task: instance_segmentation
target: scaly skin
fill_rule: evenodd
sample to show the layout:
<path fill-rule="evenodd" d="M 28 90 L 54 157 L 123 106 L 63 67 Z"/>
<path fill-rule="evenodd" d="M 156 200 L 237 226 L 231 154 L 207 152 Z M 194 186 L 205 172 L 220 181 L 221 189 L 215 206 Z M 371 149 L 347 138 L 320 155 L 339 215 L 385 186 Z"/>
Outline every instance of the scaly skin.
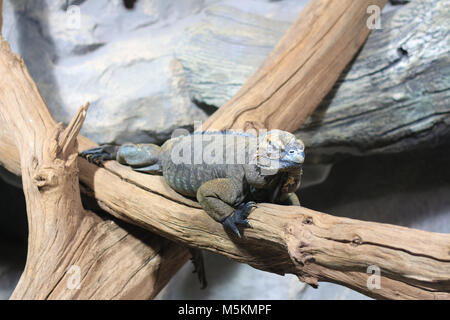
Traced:
<path fill-rule="evenodd" d="M 163 175 L 167 183 L 176 191 L 188 197 L 195 197 L 209 216 L 240 237 L 238 226 L 252 227 L 246 218 L 258 202 L 269 202 L 290 205 L 301 205 L 295 193 L 300 184 L 304 157 L 304 144 L 290 133 L 277 130 L 272 130 L 258 137 L 252 135 L 233 132 L 199 133 L 167 140 L 161 147 L 151 144 L 126 144 L 119 147 L 106 145 L 84 151 L 80 154 L 91 162 L 100 163 L 106 160 L 116 160 L 120 163 L 131 166 L 136 171 Z M 194 265 L 203 289 L 207 285 L 204 265 L 201 250 L 190 248 Z"/>
<path fill-rule="evenodd" d="M 127 144 L 117 147 L 106 145 L 84 151 L 81 155 L 93 162 L 115 159 L 120 163 L 131 166 L 136 171 L 163 175 L 166 181 L 174 190 L 188 197 L 195 197 L 209 216 L 240 236 L 238 225 L 249 226 L 247 217 L 252 209 L 256 206 L 255 202 L 270 202 L 291 205 L 300 205 L 295 192 L 300 185 L 304 155 L 304 144 L 290 133 L 277 130 L 272 130 L 258 137 L 253 135 L 234 132 L 197 133 L 168 140 L 161 147 L 151 144 Z"/>

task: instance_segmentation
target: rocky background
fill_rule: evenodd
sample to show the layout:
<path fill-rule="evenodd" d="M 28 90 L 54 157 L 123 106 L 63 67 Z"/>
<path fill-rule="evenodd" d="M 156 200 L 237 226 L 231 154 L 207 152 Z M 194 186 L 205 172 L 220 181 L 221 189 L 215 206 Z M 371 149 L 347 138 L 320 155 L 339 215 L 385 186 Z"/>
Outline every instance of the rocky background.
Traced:
<path fill-rule="evenodd" d="M 92 103 L 82 133 L 96 142 L 162 142 L 168 138 L 174 129 L 181 127 L 192 127 L 193 121 L 206 119 L 209 113 L 229 99 L 265 58 L 307 2 L 295 0 L 274 1 L 260 0 L 226 0 L 184 0 L 180 1 L 152 0 L 137 1 L 132 10 L 126 9 L 121 0 L 71 1 L 59 0 L 6 0 L 4 4 L 4 19 L 3 34 L 10 43 L 13 50 L 21 54 L 56 120 L 67 122 L 80 105 L 88 101 Z M 71 4 L 76 4 L 80 14 L 78 20 Z"/>
<path fill-rule="evenodd" d="M 233 95 L 265 58 L 308 1 L 304 0 L 172 0 L 138 0 L 132 9 L 125 8 L 121 0 L 33 0 L 5 0 L 3 34 L 16 52 L 22 56 L 54 116 L 58 121 L 67 122 L 81 104 L 90 101 L 91 105 L 82 133 L 98 143 L 149 142 L 162 143 L 176 127 L 192 128 L 194 121 L 204 120 Z M 450 147 L 449 43 L 448 10 L 430 0 L 417 0 L 407 6 L 387 6 L 383 13 L 383 30 L 374 30 L 365 46 L 331 93 L 298 135 L 306 140 L 309 151 L 309 170 L 305 170 L 306 180 L 299 194 L 304 206 L 337 215 L 401 225 L 437 232 L 450 232 Z M 367 298 L 347 288 L 324 283 L 316 290 L 301 284 L 295 277 L 272 275 L 207 252 L 206 260 L 209 288 L 200 290 L 190 264 L 185 265 L 158 297 L 162 299 L 330 299 Z M 5 182 L 15 183 L 16 179 L 2 171 L 0 225 L 0 298 L 7 299 L 23 269 L 26 253 L 26 216 L 22 191 Z M 415 26 L 420 30 L 409 37 L 407 32 Z M 350 110 L 346 118 L 342 118 L 343 110 Z"/>

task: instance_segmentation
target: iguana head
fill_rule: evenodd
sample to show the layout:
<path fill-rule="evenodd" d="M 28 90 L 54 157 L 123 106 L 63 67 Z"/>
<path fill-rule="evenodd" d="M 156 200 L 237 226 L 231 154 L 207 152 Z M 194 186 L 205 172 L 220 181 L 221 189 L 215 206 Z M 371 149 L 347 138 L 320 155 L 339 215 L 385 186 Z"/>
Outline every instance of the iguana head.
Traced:
<path fill-rule="evenodd" d="M 267 170 L 284 171 L 297 170 L 301 168 L 305 158 L 304 149 L 304 145 L 302 141 L 298 139 L 292 134 L 288 132 L 279 130 L 272 130 L 259 136 L 257 151 L 257 165 L 261 168 Z"/>

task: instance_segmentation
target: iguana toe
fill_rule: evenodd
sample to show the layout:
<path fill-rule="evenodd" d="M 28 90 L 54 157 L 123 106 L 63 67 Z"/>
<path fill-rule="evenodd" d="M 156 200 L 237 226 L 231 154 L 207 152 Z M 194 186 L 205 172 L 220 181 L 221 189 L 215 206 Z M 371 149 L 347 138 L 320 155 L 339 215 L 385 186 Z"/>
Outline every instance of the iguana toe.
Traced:
<path fill-rule="evenodd" d="M 245 226 L 246 227 L 252 228 L 247 218 L 253 209 L 257 207 L 256 203 L 252 201 L 251 201 L 244 203 L 240 204 L 238 208 L 235 212 L 234 215 L 236 218 L 236 224 Z"/>
<path fill-rule="evenodd" d="M 239 237 L 241 237 L 240 233 L 237 227 L 239 225 L 246 227 L 252 228 L 252 227 L 247 218 L 250 213 L 252 209 L 257 207 L 256 202 L 250 201 L 245 203 L 241 203 L 232 215 L 226 218 L 222 223 L 224 227 L 232 231 Z"/>
<path fill-rule="evenodd" d="M 107 150 L 111 148 L 112 147 L 108 145 L 106 146 L 102 146 L 89 149 L 84 151 L 79 154 L 80 156 L 85 158 L 91 163 L 100 164 L 104 161 L 109 160 L 114 160 L 116 156 Z"/>
<path fill-rule="evenodd" d="M 230 230 L 234 232 L 239 238 L 241 237 L 240 233 L 237 227 L 235 222 L 233 220 L 233 215 L 232 215 L 228 217 L 227 217 L 222 223 L 225 228 Z"/>

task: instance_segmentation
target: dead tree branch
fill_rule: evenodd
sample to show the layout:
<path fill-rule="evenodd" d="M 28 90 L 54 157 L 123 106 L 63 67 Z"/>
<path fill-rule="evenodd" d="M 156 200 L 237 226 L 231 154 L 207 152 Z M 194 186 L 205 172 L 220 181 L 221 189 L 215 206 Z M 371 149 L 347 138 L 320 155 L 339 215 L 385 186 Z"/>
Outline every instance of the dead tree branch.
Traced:
<path fill-rule="evenodd" d="M 412 299 L 429 299 L 450 298 L 450 235 L 434 233 L 385 224 L 336 217 L 301 207 L 297 207 L 262 204 L 249 217 L 253 229 L 244 230 L 242 239 L 236 239 L 198 208 L 198 204 L 175 193 L 165 184 L 161 177 L 140 174 L 113 162 L 106 163 L 104 168 L 99 168 L 79 158 L 80 181 L 92 194 L 105 210 L 120 218 L 126 219 L 176 242 L 222 254 L 234 260 L 248 264 L 259 269 L 280 274 L 291 273 L 298 275 L 301 280 L 316 286 L 320 280 L 342 284 L 370 296 L 378 298 Z M 381 289 L 368 290 L 367 281 L 370 275 L 367 268 L 373 265 L 379 267 L 381 274 Z M 3 134 L 0 140 L 1 154 L 15 148 Z M 79 137 L 80 150 L 92 145 L 85 138 Z M 7 163 L 17 168 L 17 160 L 11 155 Z"/>
<path fill-rule="evenodd" d="M 138 231 L 130 232 L 109 219 L 103 219 L 92 212 L 83 209 L 80 198 L 77 163 L 77 136 L 86 115 L 88 105 L 82 106 L 66 129 L 53 120 L 35 84 L 29 75 L 22 59 L 11 53 L 9 46 L 0 36 L 0 113 L 4 130 L 12 134 L 7 141 L 15 145 L 12 150 L 9 146 L 3 156 L 16 148 L 13 172 L 20 172 L 27 205 L 29 230 L 27 264 L 11 299 L 72 299 L 153 298 L 189 257 L 185 248 L 147 232 Z"/>
<path fill-rule="evenodd" d="M 360 1 L 344 0 L 337 1 L 329 0 L 317 0 L 309 2 L 296 21 L 289 29 L 267 59 L 254 75 L 245 83 L 235 96 L 219 109 L 206 121 L 204 128 L 221 130 L 230 128 L 237 129 L 282 129 L 292 132 L 299 129 L 312 112 L 331 89 L 342 72 L 358 51 L 366 39 L 370 31 L 366 24 L 369 19 L 368 6 L 375 5 L 382 9 L 388 0 L 364 0 Z"/>

